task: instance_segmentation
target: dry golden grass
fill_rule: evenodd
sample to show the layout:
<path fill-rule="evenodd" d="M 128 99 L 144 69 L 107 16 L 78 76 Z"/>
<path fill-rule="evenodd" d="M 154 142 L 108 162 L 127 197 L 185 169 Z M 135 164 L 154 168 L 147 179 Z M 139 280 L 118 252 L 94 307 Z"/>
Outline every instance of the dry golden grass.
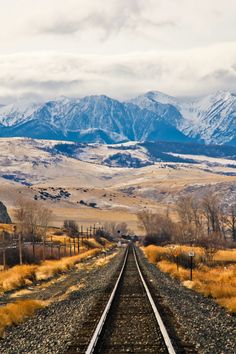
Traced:
<path fill-rule="evenodd" d="M 20 288 L 24 286 L 32 283 L 35 279 L 42 280 L 50 278 L 56 275 L 67 271 L 73 268 L 78 263 L 83 260 L 95 256 L 102 250 L 97 248 L 95 249 L 89 250 L 79 255 L 68 257 L 63 258 L 60 260 L 45 261 L 40 265 L 19 265 L 9 269 L 5 271 L 0 272 L 0 293 Z"/>
<path fill-rule="evenodd" d="M 190 251 L 194 251 L 197 257 L 204 254 L 204 249 L 195 247 L 179 246 L 174 248 L 168 247 L 160 247 L 151 245 L 144 248 L 143 251 L 150 262 L 157 264 L 160 270 L 167 273 L 183 282 L 186 287 L 196 290 L 206 296 L 212 297 L 221 305 L 225 307 L 232 312 L 236 312 L 236 265 L 231 265 L 226 267 L 218 266 L 212 268 L 202 265 L 198 268 L 193 270 L 193 281 L 189 281 L 190 271 L 180 266 L 177 268 L 176 264 L 167 260 L 163 259 L 163 256 L 172 254 L 177 255 L 180 253 L 186 253 Z M 228 261 L 232 260 L 235 261 L 235 250 L 219 250 L 215 257 L 215 260 Z"/>
<path fill-rule="evenodd" d="M 32 290 L 26 289 L 19 289 L 21 290 L 16 291 L 11 294 L 10 294 L 9 298 L 13 299 L 16 298 L 31 294 L 32 292 Z"/>
<path fill-rule="evenodd" d="M 189 270 L 181 267 L 177 270 L 176 264 L 171 262 L 165 261 L 159 261 L 158 266 L 161 271 L 169 273 L 172 276 L 182 281 L 185 286 L 195 290 L 201 293 L 206 296 L 212 297 L 220 304 L 228 309 L 229 311 L 234 312 L 236 311 L 236 269 L 236 265 L 232 265 L 228 267 L 219 267 L 211 268 L 204 266 L 199 269 L 193 270 L 193 281 L 189 281 Z"/>
<path fill-rule="evenodd" d="M 112 248 L 114 245 L 115 244 L 111 242 L 105 238 L 101 237 L 101 239 L 104 243 L 104 246 L 107 248 Z"/>
<path fill-rule="evenodd" d="M 102 250 L 99 249 L 94 249 L 75 256 L 62 258 L 61 260 L 55 261 L 46 261 L 41 264 L 37 269 L 36 274 L 36 278 L 39 280 L 47 279 L 57 274 L 59 274 L 67 271 L 73 268 L 78 263 L 83 260 L 96 255 Z"/>
<path fill-rule="evenodd" d="M 85 284 L 83 283 L 79 283 L 79 284 L 71 286 L 72 287 L 69 287 L 65 293 L 59 297 L 59 299 L 60 301 L 65 300 L 70 296 L 70 294 L 76 291 L 78 291 L 84 288 L 85 286 Z M 51 298 L 50 303 L 57 301 L 59 300 L 57 299 L 52 299 Z"/>
<path fill-rule="evenodd" d="M 236 249 L 232 249 L 228 250 L 220 250 L 215 254 L 214 259 L 216 261 L 221 261 L 236 262 Z"/>
<path fill-rule="evenodd" d="M 217 299 L 217 302 L 222 306 L 228 309 L 230 312 L 235 313 L 236 313 L 236 296 L 229 298 L 225 298 Z"/>
<path fill-rule="evenodd" d="M 186 254 L 191 251 L 195 252 L 195 257 L 199 257 L 204 255 L 204 249 L 199 247 L 181 246 L 176 245 L 163 247 L 152 245 L 146 246 L 143 250 L 150 263 L 156 263 L 161 260 L 165 256 L 170 255 L 177 256 L 181 253 L 186 253 Z"/>
<path fill-rule="evenodd" d="M 2 337 L 4 333 L 5 328 L 14 324 L 15 325 L 22 322 L 24 319 L 28 317 L 33 315 L 36 311 L 37 310 L 43 307 L 44 307 L 44 303 L 40 301 L 30 300 L 24 300 L 22 301 L 18 301 L 14 303 L 10 303 L 4 306 L 0 307 L 0 336 Z"/>
<path fill-rule="evenodd" d="M 101 258 L 100 258 L 94 262 L 93 267 L 102 267 L 109 263 L 112 259 L 114 257 L 117 255 L 117 252 L 114 253 L 108 256 Z"/>
<path fill-rule="evenodd" d="M 13 226 L 15 225 L 11 224 L 6 224 L 0 223 L 0 232 L 4 231 L 12 233 L 13 231 Z"/>
<path fill-rule="evenodd" d="M 153 245 L 149 245 L 143 249 L 145 254 L 149 261 L 150 262 L 155 264 L 156 263 L 160 260 L 162 256 L 167 254 L 168 253 L 166 248 L 165 247 L 161 247 Z"/>
<path fill-rule="evenodd" d="M 181 267 L 178 267 L 178 270 L 176 264 L 169 261 L 164 260 L 159 262 L 158 261 L 158 266 L 161 271 L 166 272 L 170 274 L 174 277 L 179 279 L 182 281 L 188 280 L 189 278 L 189 270 L 186 269 Z"/>
<path fill-rule="evenodd" d="M 4 271 L 0 272 L 0 291 L 1 293 L 15 289 L 23 286 L 28 285 L 35 279 L 35 274 L 37 267 L 36 265 L 19 265 Z"/>

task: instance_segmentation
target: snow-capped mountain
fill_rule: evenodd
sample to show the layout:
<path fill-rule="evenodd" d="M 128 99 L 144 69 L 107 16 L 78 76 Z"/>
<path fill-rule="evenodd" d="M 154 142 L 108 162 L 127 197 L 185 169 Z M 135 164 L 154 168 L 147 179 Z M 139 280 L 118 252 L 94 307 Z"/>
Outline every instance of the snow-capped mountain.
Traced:
<path fill-rule="evenodd" d="M 226 91 L 219 91 L 214 94 L 199 98 L 177 98 L 169 96 L 159 92 L 149 92 L 130 101 L 142 108 L 145 108 L 159 114 L 169 123 L 173 125 L 183 133 L 188 136 L 204 142 L 208 144 L 231 144 L 235 145 L 236 141 L 236 95 Z M 160 114 L 163 110 L 164 114 Z"/>
<path fill-rule="evenodd" d="M 5 137 L 14 137 L 14 136 L 61 140 L 68 140 L 84 142 L 96 142 L 113 143 L 137 140 L 167 140 L 188 141 L 188 138 L 171 124 L 156 113 L 146 109 L 143 109 L 132 103 L 123 103 L 103 95 L 101 96 L 90 96 L 79 99 L 62 98 L 44 103 L 40 104 L 30 104 L 28 107 L 23 104 L 11 105 L 0 108 L 0 136 Z"/>
<path fill-rule="evenodd" d="M 12 104 L 0 107 L 0 137 L 28 137 L 45 139 L 66 140 L 85 142 L 115 143 L 129 141 L 161 141 L 177 141 L 181 142 L 194 141 L 204 142 L 208 144 L 236 144 L 236 94 L 224 91 L 220 91 L 215 94 L 199 98 L 177 98 L 155 91 L 137 97 L 127 102 L 121 102 L 103 95 L 97 96 L 89 96 L 82 98 L 70 98 L 62 97 L 41 103 L 27 100 L 18 101 Z"/>

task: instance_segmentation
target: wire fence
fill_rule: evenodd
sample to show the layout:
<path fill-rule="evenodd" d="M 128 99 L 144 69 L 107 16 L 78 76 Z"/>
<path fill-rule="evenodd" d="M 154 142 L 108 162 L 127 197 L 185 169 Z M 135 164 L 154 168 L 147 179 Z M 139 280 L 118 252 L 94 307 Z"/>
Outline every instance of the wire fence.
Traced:
<path fill-rule="evenodd" d="M 85 248 L 91 248 L 91 243 L 89 243 L 89 239 L 94 238 L 97 234 L 98 230 L 102 229 L 94 227 L 96 226 L 91 227 L 84 229 L 81 227 L 77 234 L 72 236 L 62 235 L 60 236 L 55 234 L 48 237 L 42 237 L 39 239 L 33 236 L 25 236 L 21 233 L 9 233 L 3 231 L 0 237 L 0 270 L 4 270 L 11 266 L 24 264 L 37 263 L 46 260 L 60 259 L 63 257 L 78 255 Z"/>

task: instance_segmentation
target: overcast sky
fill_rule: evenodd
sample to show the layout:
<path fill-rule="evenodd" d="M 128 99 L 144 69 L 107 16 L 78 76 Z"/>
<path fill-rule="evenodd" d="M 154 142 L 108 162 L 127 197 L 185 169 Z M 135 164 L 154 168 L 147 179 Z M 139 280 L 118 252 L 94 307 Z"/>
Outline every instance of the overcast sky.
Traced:
<path fill-rule="evenodd" d="M 175 95 L 201 95 L 221 89 L 236 91 L 236 27 L 235 22 L 236 0 L 64 0 L 0 0 L 0 101 L 5 103 L 21 97 L 38 97 L 49 98 L 60 95 L 73 96 L 82 96 L 90 94 L 106 94 L 121 99 L 125 99 L 150 90 L 156 90 Z"/>

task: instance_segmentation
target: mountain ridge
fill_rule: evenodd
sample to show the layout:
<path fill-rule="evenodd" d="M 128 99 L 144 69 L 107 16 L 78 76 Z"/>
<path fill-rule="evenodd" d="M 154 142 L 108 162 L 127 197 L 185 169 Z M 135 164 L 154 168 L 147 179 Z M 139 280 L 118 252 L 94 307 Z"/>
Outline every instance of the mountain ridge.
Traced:
<path fill-rule="evenodd" d="M 236 145 L 236 94 L 226 91 L 219 91 L 214 94 L 198 98 L 178 98 L 156 91 L 150 91 L 128 101 L 122 102 L 104 95 L 95 95 L 78 98 L 61 97 L 43 102 L 38 102 L 31 100 L 19 100 L 14 104 L 0 106 L 0 137 L 28 137 L 46 139 L 79 141 L 83 142 L 116 143 L 128 141 L 158 141 L 197 142 L 209 144 L 229 144 Z"/>

